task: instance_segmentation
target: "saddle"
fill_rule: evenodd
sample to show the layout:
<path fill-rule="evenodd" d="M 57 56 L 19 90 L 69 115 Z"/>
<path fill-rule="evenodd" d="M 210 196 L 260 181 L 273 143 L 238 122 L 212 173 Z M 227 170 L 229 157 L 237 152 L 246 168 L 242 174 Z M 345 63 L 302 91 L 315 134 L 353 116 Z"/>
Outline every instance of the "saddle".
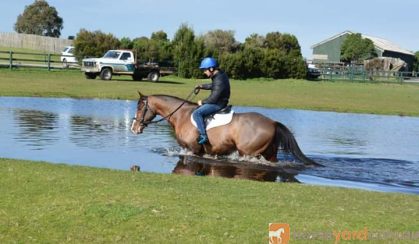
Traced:
<path fill-rule="evenodd" d="M 215 127 L 222 126 L 228 124 L 232 121 L 234 110 L 232 110 L 232 105 L 228 105 L 217 112 L 215 114 L 209 115 L 204 118 L 206 126 L 206 130 L 208 130 Z M 191 121 L 194 126 L 197 127 L 195 120 L 194 120 L 192 114 L 191 117 Z"/>
<path fill-rule="evenodd" d="M 216 114 L 226 114 L 230 113 L 232 109 L 232 105 L 227 105 L 227 106 L 223 108 L 214 114 L 207 116 L 206 115 L 206 119 L 207 117 L 211 117 L 215 115 Z"/>

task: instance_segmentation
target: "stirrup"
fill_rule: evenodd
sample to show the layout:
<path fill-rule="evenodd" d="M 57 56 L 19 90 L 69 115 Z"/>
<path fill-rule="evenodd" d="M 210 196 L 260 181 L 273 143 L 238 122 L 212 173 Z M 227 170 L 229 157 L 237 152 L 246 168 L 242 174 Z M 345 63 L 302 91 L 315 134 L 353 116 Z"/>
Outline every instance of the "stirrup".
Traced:
<path fill-rule="evenodd" d="M 208 137 L 205 135 L 200 135 L 197 140 L 198 144 L 202 145 L 208 142 Z"/>

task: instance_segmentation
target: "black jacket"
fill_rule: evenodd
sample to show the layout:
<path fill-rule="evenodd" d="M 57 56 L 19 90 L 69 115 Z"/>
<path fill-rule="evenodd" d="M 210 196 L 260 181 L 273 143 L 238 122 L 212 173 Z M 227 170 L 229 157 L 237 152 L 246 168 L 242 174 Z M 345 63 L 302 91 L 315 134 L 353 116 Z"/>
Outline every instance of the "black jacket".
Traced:
<path fill-rule="evenodd" d="M 201 88 L 205 90 L 211 90 L 211 92 L 210 96 L 202 101 L 203 104 L 216 104 L 222 107 L 224 107 L 228 104 L 230 96 L 230 86 L 229 79 L 225 72 L 220 70 L 215 74 L 215 75 L 211 77 L 212 81 L 212 83 L 206 84 L 201 85 Z"/>

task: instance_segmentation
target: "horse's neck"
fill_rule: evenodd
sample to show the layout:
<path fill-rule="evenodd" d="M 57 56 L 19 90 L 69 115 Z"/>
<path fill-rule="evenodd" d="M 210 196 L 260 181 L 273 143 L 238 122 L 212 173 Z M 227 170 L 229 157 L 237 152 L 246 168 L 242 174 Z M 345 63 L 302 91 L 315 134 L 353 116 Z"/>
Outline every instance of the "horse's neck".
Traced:
<path fill-rule="evenodd" d="M 186 114 L 190 114 L 191 113 L 193 108 L 191 106 L 188 102 L 184 102 L 183 100 L 170 97 L 159 96 L 155 96 L 153 102 L 153 106 L 155 110 L 156 113 L 163 117 L 169 117 L 166 119 L 170 118 L 169 123 L 171 123 L 174 125 L 182 119 L 183 119 Z"/>

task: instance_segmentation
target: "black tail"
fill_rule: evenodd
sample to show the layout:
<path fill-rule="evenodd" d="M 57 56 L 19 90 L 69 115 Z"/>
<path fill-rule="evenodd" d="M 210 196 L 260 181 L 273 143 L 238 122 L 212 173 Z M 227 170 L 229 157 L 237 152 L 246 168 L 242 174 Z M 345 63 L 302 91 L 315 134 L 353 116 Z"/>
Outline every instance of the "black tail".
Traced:
<path fill-rule="evenodd" d="M 317 163 L 313 160 L 305 156 L 299 147 L 297 143 L 293 134 L 292 133 L 286 126 L 279 122 L 275 122 L 277 123 L 276 136 L 278 141 L 278 145 L 281 149 L 287 153 L 291 153 L 295 158 L 301 161 L 306 165 L 320 166 L 324 166 L 322 165 Z"/>

